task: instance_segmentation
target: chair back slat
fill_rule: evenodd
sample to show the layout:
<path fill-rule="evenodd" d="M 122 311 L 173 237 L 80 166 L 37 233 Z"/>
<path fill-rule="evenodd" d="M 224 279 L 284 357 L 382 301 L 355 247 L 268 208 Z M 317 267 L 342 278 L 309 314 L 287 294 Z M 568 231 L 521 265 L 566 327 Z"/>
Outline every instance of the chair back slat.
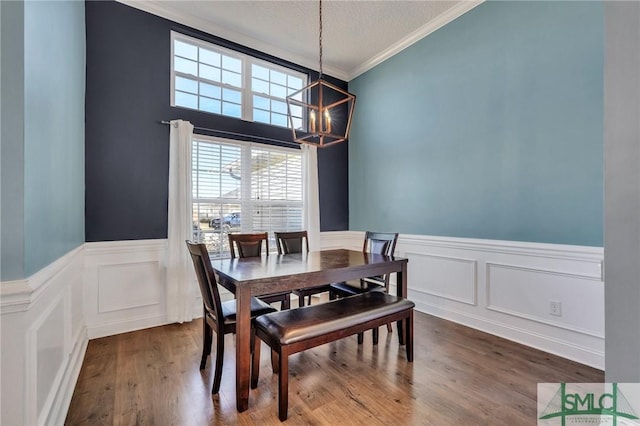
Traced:
<path fill-rule="evenodd" d="M 216 279 L 213 270 L 207 249 L 205 244 L 186 241 L 186 244 L 192 259 L 201 293 L 203 300 L 204 309 L 213 317 L 218 324 L 223 324 L 222 316 L 221 301 Z"/>
<path fill-rule="evenodd" d="M 264 241 L 265 251 L 267 257 L 269 253 L 268 236 L 268 232 L 263 233 L 241 234 L 228 234 L 230 245 L 231 258 L 236 258 L 257 257 L 261 256 L 263 243 Z"/>
<path fill-rule="evenodd" d="M 278 254 L 287 254 L 308 252 L 309 248 L 307 231 L 297 231 L 295 232 L 275 232 L 276 243 L 278 251 Z"/>
<path fill-rule="evenodd" d="M 396 244 L 398 236 L 398 233 L 385 233 L 366 231 L 363 247 L 363 252 L 367 253 L 378 254 L 386 256 L 394 256 Z M 364 281 L 371 281 L 380 285 L 384 285 L 387 291 L 389 290 L 390 273 L 385 275 L 365 278 Z"/>

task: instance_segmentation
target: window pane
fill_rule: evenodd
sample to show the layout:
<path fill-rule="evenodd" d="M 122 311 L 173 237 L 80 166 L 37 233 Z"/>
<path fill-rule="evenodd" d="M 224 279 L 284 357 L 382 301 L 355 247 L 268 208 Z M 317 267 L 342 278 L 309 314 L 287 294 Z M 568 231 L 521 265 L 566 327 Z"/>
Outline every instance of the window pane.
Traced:
<path fill-rule="evenodd" d="M 189 79 L 182 77 L 176 76 L 175 87 L 176 90 L 197 94 L 198 92 L 197 87 L 198 89 L 198 82 L 195 80 Z"/>
<path fill-rule="evenodd" d="M 202 64 L 199 64 L 199 76 L 202 78 L 218 82 L 222 79 L 220 77 L 221 69 Z"/>
<path fill-rule="evenodd" d="M 303 130 L 303 120 L 300 118 L 292 118 L 294 128 L 297 129 Z"/>
<path fill-rule="evenodd" d="M 302 88 L 303 87 L 302 83 L 303 83 L 302 79 L 299 78 L 294 76 L 288 76 L 288 87 L 292 89 L 298 90 Z"/>
<path fill-rule="evenodd" d="M 174 62 L 174 67 L 175 71 L 196 76 L 197 74 L 197 62 L 177 57 L 175 57 Z"/>
<path fill-rule="evenodd" d="M 239 118 L 241 117 L 241 109 L 240 105 L 226 102 L 223 102 L 223 115 Z"/>
<path fill-rule="evenodd" d="M 271 82 L 286 86 L 287 82 L 287 77 L 284 73 L 273 70 L 271 70 L 270 75 L 271 79 L 270 77 Z"/>
<path fill-rule="evenodd" d="M 175 91 L 175 105 L 177 106 L 190 108 L 197 109 L 198 105 L 198 97 L 195 95 L 182 92 L 178 91 Z"/>
<path fill-rule="evenodd" d="M 233 71 L 237 73 L 241 73 L 241 66 L 242 64 L 240 60 L 229 56 L 223 55 L 222 58 L 222 68 L 226 70 Z"/>
<path fill-rule="evenodd" d="M 242 81 L 241 74 L 224 70 L 222 72 L 222 83 L 230 85 L 237 87 L 242 87 Z"/>
<path fill-rule="evenodd" d="M 282 99 L 286 98 L 287 94 L 286 88 L 283 86 L 271 83 L 270 88 L 270 94 L 275 97 L 284 98 Z"/>
<path fill-rule="evenodd" d="M 255 77 L 259 78 L 263 80 L 269 80 L 269 69 L 255 64 L 252 64 L 252 76 Z"/>
<path fill-rule="evenodd" d="M 271 124 L 284 127 L 287 127 L 288 122 L 287 121 L 287 116 L 282 114 L 272 113 L 271 120 Z"/>
<path fill-rule="evenodd" d="M 221 112 L 221 101 L 217 99 L 213 99 L 205 97 L 200 97 L 200 110 L 208 112 L 220 114 Z"/>
<path fill-rule="evenodd" d="M 242 92 L 225 88 L 223 90 L 223 100 L 239 104 L 241 104 L 241 93 Z"/>
<path fill-rule="evenodd" d="M 267 111 L 258 109 L 254 109 L 253 113 L 253 117 L 254 121 L 259 122 L 270 124 L 270 113 Z"/>
<path fill-rule="evenodd" d="M 221 88 L 218 86 L 205 83 L 200 83 L 200 94 L 211 98 L 221 99 Z"/>
<path fill-rule="evenodd" d="M 302 107 L 295 105 L 291 105 L 290 104 L 291 114 L 293 117 L 302 118 Z"/>
<path fill-rule="evenodd" d="M 252 91 L 256 93 L 270 94 L 269 93 L 269 83 L 265 81 L 253 78 L 252 81 Z"/>
<path fill-rule="evenodd" d="M 175 39 L 174 44 L 174 55 L 176 55 L 194 60 L 197 60 L 197 47 Z"/>
<path fill-rule="evenodd" d="M 274 100 L 273 102 L 272 100 L 271 108 L 273 112 L 284 114 L 287 114 L 287 107 L 286 102 L 278 101 Z"/>
<path fill-rule="evenodd" d="M 220 67 L 220 60 L 221 56 L 220 54 L 206 49 L 200 48 L 200 62 L 211 65 L 216 67 Z"/>
<path fill-rule="evenodd" d="M 265 110 L 269 110 L 270 108 L 270 100 L 267 98 L 259 96 L 254 95 L 253 98 L 253 104 L 254 108 L 259 108 Z"/>

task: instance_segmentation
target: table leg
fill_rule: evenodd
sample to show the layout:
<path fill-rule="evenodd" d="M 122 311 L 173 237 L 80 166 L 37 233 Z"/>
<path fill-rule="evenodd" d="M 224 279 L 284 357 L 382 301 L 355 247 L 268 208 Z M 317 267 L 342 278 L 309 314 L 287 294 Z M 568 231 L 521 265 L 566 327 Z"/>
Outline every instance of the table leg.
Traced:
<path fill-rule="evenodd" d="M 251 330 L 250 311 L 250 300 L 251 296 L 249 287 L 238 287 L 236 293 L 236 308 L 237 312 L 236 335 L 236 396 L 237 410 L 240 412 L 246 411 L 248 407 L 250 376 L 250 366 L 251 362 L 250 351 L 250 334 Z"/>
<path fill-rule="evenodd" d="M 403 262 L 401 271 L 397 272 L 396 280 L 397 280 L 396 286 L 397 288 L 397 296 L 407 298 L 407 262 Z M 399 343 L 401 345 L 405 345 L 405 335 L 403 331 L 403 321 L 398 321 L 397 323 Z"/>

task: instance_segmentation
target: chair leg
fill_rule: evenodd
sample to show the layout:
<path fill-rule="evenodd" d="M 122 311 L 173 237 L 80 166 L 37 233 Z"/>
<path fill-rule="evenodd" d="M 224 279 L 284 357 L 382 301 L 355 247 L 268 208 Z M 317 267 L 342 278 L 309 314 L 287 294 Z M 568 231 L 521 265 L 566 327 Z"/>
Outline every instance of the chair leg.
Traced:
<path fill-rule="evenodd" d="M 410 312 L 409 316 L 406 320 L 406 350 L 407 358 L 408 362 L 413 362 L 413 308 Z"/>
<path fill-rule="evenodd" d="M 299 307 L 304 307 L 305 305 L 305 297 L 304 295 L 300 295 L 298 298 L 298 301 Z"/>
<path fill-rule="evenodd" d="M 274 350 L 272 348 L 271 353 L 271 358 L 272 370 L 274 374 L 278 374 L 279 372 L 279 366 L 278 353 Z"/>
<path fill-rule="evenodd" d="M 203 348 L 200 366 L 200 370 L 203 370 L 206 366 L 207 357 L 211 353 L 212 339 L 212 330 L 206 320 L 206 313 L 204 318 L 203 316 Z"/>
<path fill-rule="evenodd" d="M 372 329 L 373 339 L 373 345 L 377 345 L 379 340 L 379 327 L 376 327 Z"/>
<path fill-rule="evenodd" d="M 400 345 L 404 345 L 405 343 L 405 335 L 403 331 L 403 321 L 401 320 L 402 321 L 397 321 L 398 333 L 399 343 Z"/>
<path fill-rule="evenodd" d="M 279 419 L 284 422 L 288 416 L 288 353 L 281 350 L 279 357 L 279 409 L 278 407 Z"/>
<path fill-rule="evenodd" d="M 216 350 L 216 358 L 215 367 L 214 380 L 212 390 L 212 394 L 217 394 L 220 388 L 224 355 L 224 333 L 220 332 L 216 334 L 217 341 Z"/>
<path fill-rule="evenodd" d="M 358 333 L 357 336 L 358 345 L 364 344 L 363 343 L 364 337 L 364 333 L 360 332 L 362 333 Z"/>
<path fill-rule="evenodd" d="M 251 341 L 252 359 L 251 382 L 251 389 L 256 389 L 258 384 L 259 376 L 260 360 L 261 344 L 261 340 L 255 336 L 255 330 L 252 326 L 251 333 Z"/>
<path fill-rule="evenodd" d="M 290 294 L 288 294 L 284 297 L 286 298 L 281 302 L 281 310 L 286 310 L 290 309 Z"/>
<path fill-rule="evenodd" d="M 388 333 L 392 333 L 392 325 L 391 323 L 387 323 L 387 325 L 386 325 Z"/>

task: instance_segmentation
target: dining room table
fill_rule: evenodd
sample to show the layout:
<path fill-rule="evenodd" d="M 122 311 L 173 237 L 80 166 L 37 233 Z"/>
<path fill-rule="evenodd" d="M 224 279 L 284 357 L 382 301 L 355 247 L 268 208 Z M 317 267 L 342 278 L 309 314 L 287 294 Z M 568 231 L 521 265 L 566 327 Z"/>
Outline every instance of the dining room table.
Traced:
<path fill-rule="evenodd" d="M 236 295 L 236 405 L 239 412 L 247 411 L 249 398 L 251 357 L 250 350 L 251 322 L 250 315 L 250 303 L 251 297 L 351 280 L 396 273 L 396 292 L 399 297 L 407 298 L 407 259 L 393 256 L 387 256 L 346 249 L 334 249 L 283 255 L 266 255 L 255 257 L 211 260 L 212 266 L 221 285 Z M 403 345 L 402 323 L 397 322 L 399 343 Z"/>

